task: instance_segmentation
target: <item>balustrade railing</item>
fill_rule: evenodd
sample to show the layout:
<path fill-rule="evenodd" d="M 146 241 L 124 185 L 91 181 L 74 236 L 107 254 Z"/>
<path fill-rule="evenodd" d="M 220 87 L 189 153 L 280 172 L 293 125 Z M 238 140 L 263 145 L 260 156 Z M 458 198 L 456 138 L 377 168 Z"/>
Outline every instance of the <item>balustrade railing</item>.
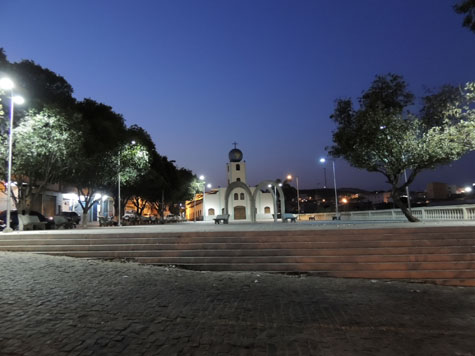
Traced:
<path fill-rule="evenodd" d="M 475 204 L 471 205 L 444 206 L 424 207 L 412 208 L 412 214 L 417 218 L 423 221 L 440 220 L 475 220 Z M 401 210 L 397 209 L 389 209 L 387 210 L 379 210 L 340 212 L 341 220 L 407 220 Z M 336 213 L 316 213 L 314 214 L 300 214 L 300 220 L 320 220 L 332 220 Z"/>

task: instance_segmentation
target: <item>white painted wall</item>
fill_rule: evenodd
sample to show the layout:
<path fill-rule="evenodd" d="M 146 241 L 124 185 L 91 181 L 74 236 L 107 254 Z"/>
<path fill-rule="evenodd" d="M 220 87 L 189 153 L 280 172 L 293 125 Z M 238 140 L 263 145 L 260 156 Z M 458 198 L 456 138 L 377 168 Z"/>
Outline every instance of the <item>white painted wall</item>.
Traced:
<path fill-rule="evenodd" d="M 220 215 L 224 213 L 226 188 L 219 188 L 212 191 L 218 191 L 214 194 L 207 193 L 205 199 L 205 207 L 206 213 L 205 220 L 210 220 L 214 219 L 216 215 Z M 229 205 L 230 221 L 234 221 L 234 207 L 239 206 L 246 206 L 246 221 L 251 221 L 251 205 L 250 200 L 244 189 L 240 188 L 236 188 L 231 193 L 229 199 Z M 259 220 L 269 220 L 273 219 L 272 215 L 274 212 L 274 207 L 272 195 L 269 193 L 258 193 L 256 200 L 256 205 L 257 213 L 256 218 Z M 267 205 L 270 209 L 270 213 L 265 215 L 264 211 L 264 210 Z M 209 209 L 214 209 L 215 215 L 212 216 L 208 215 Z M 238 200 L 233 199 L 236 192 Z M 252 193 L 256 189 L 252 187 L 250 189 Z M 241 194 L 244 194 L 244 199 L 241 199 Z"/>

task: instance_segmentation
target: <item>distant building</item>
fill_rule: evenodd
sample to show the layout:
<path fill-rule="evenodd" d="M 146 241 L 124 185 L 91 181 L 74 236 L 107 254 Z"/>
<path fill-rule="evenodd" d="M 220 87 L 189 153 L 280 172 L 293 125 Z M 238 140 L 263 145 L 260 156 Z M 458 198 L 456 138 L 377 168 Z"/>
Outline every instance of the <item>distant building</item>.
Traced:
<path fill-rule="evenodd" d="M 448 199 L 449 197 L 449 185 L 445 183 L 437 182 L 432 182 L 427 185 L 426 190 L 428 199 Z"/>
<path fill-rule="evenodd" d="M 456 185 L 447 185 L 448 191 L 449 196 L 453 196 L 457 194 L 458 193 L 457 191 L 458 189 Z"/>
<path fill-rule="evenodd" d="M 360 194 L 374 205 L 392 203 L 391 192 L 379 191 L 375 191 L 377 192 L 369 192 Z"/>

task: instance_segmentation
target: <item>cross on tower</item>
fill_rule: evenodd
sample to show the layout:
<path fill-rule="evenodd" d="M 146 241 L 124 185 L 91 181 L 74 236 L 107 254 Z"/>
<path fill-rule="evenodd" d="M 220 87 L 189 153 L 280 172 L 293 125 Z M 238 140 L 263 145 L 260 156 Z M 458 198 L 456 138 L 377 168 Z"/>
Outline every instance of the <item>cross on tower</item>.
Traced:
<path fill-rule="evenodd" d="M 238 143 L 236 142 L 231 143 L 234 145 L 234 148 L 235 150 Z"/>

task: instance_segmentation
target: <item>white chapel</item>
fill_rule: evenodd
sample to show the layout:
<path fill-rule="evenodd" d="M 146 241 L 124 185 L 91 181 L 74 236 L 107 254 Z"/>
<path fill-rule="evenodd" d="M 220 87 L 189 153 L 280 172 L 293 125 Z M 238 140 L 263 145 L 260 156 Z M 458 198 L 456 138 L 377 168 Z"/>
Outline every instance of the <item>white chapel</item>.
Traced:
<path fill-rule="evenodd" d="M 273 216 L 276 202 L 274 202 L 274 191 L 280 199 L 281 206 L 284 207 L 283 193 L 280 187 L 274 181 L 268 180 L 263 181 L 254 187 L 250 187 L 247 183 L 246 172 L 246 161 L 243 161 L 243 152 L 235 147 L 229 153 L 229 161 L 226 165 L 227 175 L 227 187 L 213 189 L 205 194 L 203 200 L 201 194 L 198 200 L 191 201 L 187 201 L 187 220 L 195 220 L 195 213 L 197 219 L 206 221 L 213 220 L 218 215 L 229 214 L 229 222 L 237 221 L 252 222 L 258 221 L 273 220 Z"/>

